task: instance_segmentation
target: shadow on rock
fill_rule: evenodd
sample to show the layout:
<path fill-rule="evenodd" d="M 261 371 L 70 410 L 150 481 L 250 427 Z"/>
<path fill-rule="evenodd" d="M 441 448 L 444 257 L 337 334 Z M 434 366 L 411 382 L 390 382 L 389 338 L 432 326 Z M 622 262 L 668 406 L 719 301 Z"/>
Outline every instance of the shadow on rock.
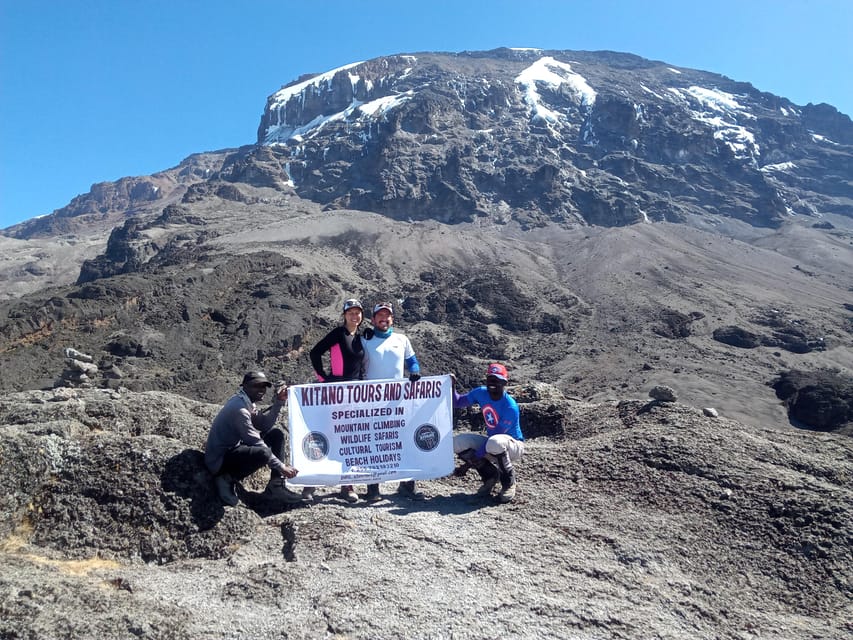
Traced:
<path fill-rule="evenodd" d="M 189 500 L 192 520 L 201 532 L 215 527 L 224 517 L 226 508 L 222 503 L 216 492 L 212 476 L 204 465 L 204 457 L 201 451 L 193 449 L 186 449 L 179 454 L 174 456 L 167 461 L 161 477 L 161 485 L 164 491 L 171 492 Z M 282 513 L 298 506 L 304 506 L 304 503 L 291 504 L 259 492 L 249 490 L 238 483 L 237 492 L 242 504 L 262 518 Z"/>
<path fill-rule="evenodd" d="M 468 493 L 457 492 L 451 495 L 440 495 L 421 501 L 414 501 L 407 498 L 392 497 L 398 504 L 389 510 L 389 513 L 396 515 L 406 515 L 416 512 L 431 512 L 443 515 L 456 515 L 473 512 L 484 508 L 498 506 L 497 501 L 493 498 L 480 498 Z"/>
<path fill-rule="evenodd" d="M 282 554 L 285 561 L 290 562 L 294 562 L 297 560 L 295 551 L 296 539 L 296 530 L 294 524 L 291 522 L 284 522 L 281 526 L 281 532 L 283 541 Z"/>
<path fill-rule="evenodd" d="M 164 491 L 175 493 L 189 500 L 191 517 L 195 525 L 202 531 L 213 528 L 222 518 L 224 514 L 224 507 L 215 492 L 212 478 L 205 466 L 202 452 L 192 449 L 187 449 L 167 460 L 161 478 L 161 485 Z"/>
<path fill-rule="evenodd" d="M 288 503 L 281 498 L 272 497 L 263 492 L 256 492 L 247 490 L 239 484 L 237 486 L 237 493 L 242 503 L 248 508 L 255 512 L 259 516 L 263 518 L 283 513 L 291 510 L 297 508 L 309 506 L 311 502 L 307 500 L 296 503 Z"/>

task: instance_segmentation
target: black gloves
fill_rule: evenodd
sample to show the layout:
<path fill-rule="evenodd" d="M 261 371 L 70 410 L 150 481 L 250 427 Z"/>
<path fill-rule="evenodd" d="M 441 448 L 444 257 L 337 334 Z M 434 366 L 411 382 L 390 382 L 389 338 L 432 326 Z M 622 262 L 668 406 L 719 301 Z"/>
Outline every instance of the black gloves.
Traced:
<path fill-rule="evenodd" d="M 409 382 L 414 382 L 418 381 L 421 377 L 422 376 L 418 373 L 410 373 L 409 378 Z"/>

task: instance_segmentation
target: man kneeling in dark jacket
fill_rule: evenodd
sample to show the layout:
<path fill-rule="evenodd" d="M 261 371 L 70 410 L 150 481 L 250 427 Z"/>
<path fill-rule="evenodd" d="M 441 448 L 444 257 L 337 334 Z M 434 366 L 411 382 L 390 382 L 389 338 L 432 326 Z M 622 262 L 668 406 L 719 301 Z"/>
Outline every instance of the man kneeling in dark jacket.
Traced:
<path fill-rule="evenodd" d="M 235 483 L 244 479 L 265 465 L 270 467 L 270 479 L 264 493 L 270 497 L 293 503 L 302 501 L 302 495 L 286 488 L 285 479 L 295 477 L 299 471 L 285 463 L 285 433 L 274 425 L 287 398 L 287 386 L 282 383 L 277 387 L 274 404 L 265 412 L 258 411 L 255 403 L 261 400 L 272 385 L 264 373 L 256 371 L 245 374 L 239 391 L 228 400 L 213 421 L 205 449 L 205 465 L 214 476 L 216 489 L 224 504 L 235 507 L 239 500 L 235 490 Z"/>

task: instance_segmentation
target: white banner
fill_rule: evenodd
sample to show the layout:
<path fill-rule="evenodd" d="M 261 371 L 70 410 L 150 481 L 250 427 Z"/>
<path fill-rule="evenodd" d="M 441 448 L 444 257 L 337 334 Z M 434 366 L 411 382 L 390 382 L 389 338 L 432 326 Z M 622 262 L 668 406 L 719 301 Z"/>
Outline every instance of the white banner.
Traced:
<path fill-rule="evenodd" d="M 290 386 L 288 420 L 290 437 L 291 463 L 300 473 L 288 483 L 297 486 L 328 486 L 443 477 L 451 473 L 454 467 L 452 437 L 452 389 L 450 375 L 422 377 L 417 383 L 406 380 L 358 381 Z"/>

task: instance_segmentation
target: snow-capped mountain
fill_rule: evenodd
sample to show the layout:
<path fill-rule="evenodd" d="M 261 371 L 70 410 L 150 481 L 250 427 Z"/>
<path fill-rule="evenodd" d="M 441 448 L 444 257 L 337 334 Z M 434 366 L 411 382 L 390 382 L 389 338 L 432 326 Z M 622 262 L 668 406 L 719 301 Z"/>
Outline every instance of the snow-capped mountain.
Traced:
<path fill-rule="evenodd" d="M 334 206 L 367 209 L 400 218 L 458 221 L 484 215 L 499 219 L 515 218 L 527 224 L 549 221 L 614 225 L 663 220 L 679 221 L 692 214 L 732 216 L 760 226 L 776 226 L 789 215 L 853 214 L 853 122 L 828 105 L 801 106 L 727 77 L 617 53 L 502 49 L 488 52 L 400 55 L 352 64 L 292 83 L 270 96 L 258 131 L 258 144 L 272 148 L 300 195 Z"/>
<path fill-rule="evenodd" d="M 160 211 L 164 205 L 216 193 L 240 198 L 229 184 L 246 183 L 295 193 L 326 207 L 364 209 L 402 220 L 432 219 L 452 223 L 486 217 L 499 224 L 513 219 L 527 229 L 545 224 L 621 226 L 641 222 L 698 220 L 704 226 L 732 217 L 760 227 L 775 227 L 793 216 L 808 216 L 828 225 L 833 215 L 853 216 L 853 122 L 828 104 L 802 106 L 721 75 L 684 68 L 623 53 L 500 49 L 486 52 L 426 53 L 382 57 L 299 78 L 268 97 L 254 145 L 190 156 L 178 166 L 155 174 L 99 184 L 53 214 L 12 227 L 4 234 L 20 238 L 55 235 L 93 226 L 109 228 L 128 216 Z"/>

